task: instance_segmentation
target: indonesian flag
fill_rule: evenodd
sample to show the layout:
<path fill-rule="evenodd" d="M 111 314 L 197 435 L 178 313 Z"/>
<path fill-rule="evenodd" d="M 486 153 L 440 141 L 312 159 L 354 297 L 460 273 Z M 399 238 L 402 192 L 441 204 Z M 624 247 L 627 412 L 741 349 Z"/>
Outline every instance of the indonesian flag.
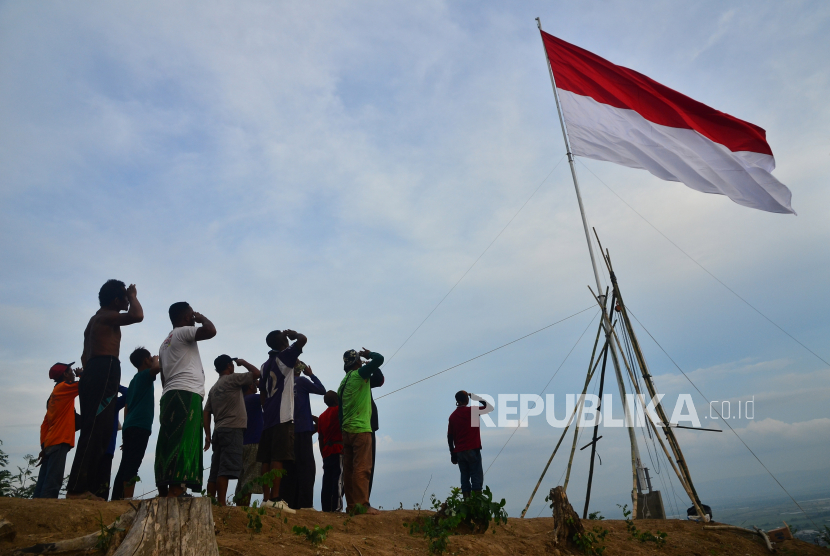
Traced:
<path fill-rule="evenodd" d="M 790 190 L 770 174 L 776 164 L 762 128 L 711 108 L 630 69 L 615 65 L 592 53 L 543 32 L 542 37 L 555 79 L 573 154 L 646 170 L 664 180 L 681 182 L 698 191 L 725 195 L 740 205 L 775 213 L 793 213 Z"/>

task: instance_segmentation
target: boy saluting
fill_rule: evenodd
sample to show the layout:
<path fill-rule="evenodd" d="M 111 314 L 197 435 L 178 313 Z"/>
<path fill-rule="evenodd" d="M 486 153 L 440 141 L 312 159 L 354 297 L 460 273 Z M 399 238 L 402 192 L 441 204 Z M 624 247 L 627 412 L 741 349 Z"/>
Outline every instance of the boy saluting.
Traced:
<path fill-rule="evenodd" d="M 78 394 L 78 384 L 75 380 L 76 374 L 81 376 L 81 369 L 71 369 L 72 364 L 57 363 L 50 368 L 49 377 L 56 382 L 47 404 L 47 413 L 41 426 L 41 466 L 34 493 L 32 498 L 58 498 L 64 475 L 66 456 L 75 444 L 75 420 L 74 401 Z"/>

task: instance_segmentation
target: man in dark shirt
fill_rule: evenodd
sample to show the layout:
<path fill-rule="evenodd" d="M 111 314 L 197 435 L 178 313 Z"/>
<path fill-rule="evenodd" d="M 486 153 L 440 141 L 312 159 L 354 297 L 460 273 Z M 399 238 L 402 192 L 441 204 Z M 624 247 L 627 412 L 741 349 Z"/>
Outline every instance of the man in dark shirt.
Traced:
<path fill-rule="evenodd" d="M 369 481 L 369 493 L 370 499 L 372 489 L 376 463 L 376 433 L 379 428 L 378 414 L 377 407 L 372 396 L 371 404 L 372 408 L 371 424 L 372 432 L 372 468 Z M 379 367 L 374 373 L 370 379 L 370 385 L 371 389 L 377 388 L 383 385 L 385 381 L 385 377 Z"/>
<path fill-rule="evenodd" d="M 461 487 L 462 493 L 465 498 L 469 496 L 471 491 L 480 493 L 483 485 L 483 472 L 481 454 L 480 425 L 478 415 L 485 414 L 493 411 L 494 407 L 474 394 L 462 390 L 455 394 L 457 409 L 450 415 L 448 429 L 448 442 L 451 455 L 451 462 L 459 466 L 461 477 Z M 468 406 L 470 398 L 481 403 L 477 411 L 477 415 L 473 416 L 472 407 Z"/>
<path fill-rule="evenodd" d="M 294 460 L 286 465 L 287 474 L 282 479 L 280 489 L 280 496 L 291 509 L 304 509 L 313 508 L 314 485 L 316 476 L 316 464 L 313 451 L 313 436 L 316 431 L 310 405 L 310 394 L 322 395 L 326 394 L 326 389 L 317 376 L 313 374 L 311 367 L 299 360 L 294 368 Z"/>
<path fill-rule="evenodd" d="M 246 391 L 244 399 L 247 415 L 247 427 L 243 436 L 243 465 L 242 474 L 237 482 L 234 499 L 238 506 L 249 506 L 251 494 L 264 494 L 262 485 L 252 481 L 261 476 L 261 465 L 256 460 L 256 456 L 263 429 L 263 417 L 261 395 L 257 392 L 258 384 L 254 384 Z"/>

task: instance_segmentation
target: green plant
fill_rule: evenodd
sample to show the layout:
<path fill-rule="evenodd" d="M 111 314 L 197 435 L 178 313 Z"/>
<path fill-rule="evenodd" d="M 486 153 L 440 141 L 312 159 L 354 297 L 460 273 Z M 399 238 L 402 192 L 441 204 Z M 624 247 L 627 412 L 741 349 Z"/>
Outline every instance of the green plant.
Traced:
<path fill-rule="evenodd" d="M 199 494 L 203 497 L 209 497 L 213 506 L 219 506 L 218 501 L 216 497 L 212 496 L 208 493 L 206 489 L 202 489 Z"/>
<path fill-rule="evenodd" d="M 602 556 L 606 548 L 603 544 L 604 540 L 608 533 L 608 530 L 595 525 L 591 531 L 586 530 L 582 533 L 575 533 L 573 537 L 573 541 L 584 554 L 592 556 Z M 569 518 L 569 522 L 572 524 L 573 520 Z"/>
<path fill-rule="evenodd" d="M 625 517 L 626 527 L 631 537 L 641 542 L 654 542 L 659 547 L 664 546 L 667 538 L 667 533 L 657 530 L 655 534 L 648 531 L 639 531 L 631 519 L 631 510 L 628 511 L 627 504 L 622 506 L 616 505 L 621 508 Z"/>
<path fill-rule="evenodd" d="M 7 497 L 5 496 L 10 496 L 11 482 L 11 472 L 5 469 L 8 463 L 8 455 L 0 448 L 0 467 L 4 468 L 0 472 L 0 496 Z M 2 440 L 0 440 L 0 447 L 2 444 Z"/>
<path fill-rule="evenodd" d="M 136 475 L 136 476 L 129 480 L 127 483 L 128 486 L 134 486 L 136 483 L 141 481 L 141 480 L 140 476 Z"/>
<path fill-rule="evenodd" d="M 255 478 L 245 484 L 233 498 L 233 502 L 236 503 L 248 496 L 256 485 L 262 486 L 263 488 L 272 488 L 274 479 L 283 477 L 288 472 L 284 469 L 275 469 L 269 471 L 261 476 Z"/>
<path fill-rule="evenodd" d="M 437 514 L 425 519 L 419 518 L 416 522 L 403 524 L 408 527 L 410 535 L 421 534 L 427 539 L 430 553 L 435 554 L 442 554 L 447 548 L 450 536 L 457 534 L 459 529 L 471 532 L 484 532 L 488 529 L 491 522 L 498 524 L 507 522 L 507 514 L 504 509 L 506 503 L 504 499 L 499 502 L 493 502 L 492 493 L 488 486 L 482 493 L 472 492 L 467 498 L 463 497 L 459 488 L 453 488 L 449 497 L 444 501 L 439 500 L 435 495 L 431 495 L 432 508 Z"/>
<path fill-rule="evenodd" d="M 361 515 L 367 513 L 367 508 L 361 504 L 357 503 L 352 509 L 347 512 L 347 517 L 343 523 L 345 532 L 348 532 L 348 527 L 351 522 L 352 518 L 356 515 Z"/>
<path fill-rule="evenodd" d="M 830 548 L 830 527 L 824 524 L 824 531 L 819 531 L 817 541 L 817 545 L 819 540 L 823 541 L 828 548 Z"/>
<path fill-rule="evenodd" d="M 23 459 L 26 463 L 26 468 L 17 466 L 18 471 L 18 475 L 12 475 L 13 485 L 11 489 L 11 496 L 19 498 L 33 498 L 34 491 L 36 486 L 36 478 L 34 471 L 36 468 L 38 459 L 30 454 L 26 454 Z"/>
<path fill-rule="evenodd" d="M 598 512 L 593 512 L 589 513 L 588 518 L 590 520 L 604 520 L 605 518 L 601 514 L 601 512 L 597 511 Z"/>
<path fill-rule="evenodd" d="M 101 512 L 99 510 L 98 526 L 99 524 L 100 532 L 97 538 L 95 549 L 103 553 L 109 548 L 116 533 L 125 531 L 125 529 L 117 527 L 120 520 L 118 516 L 112 526 L 108 527 L 104 524 Z"/>
<path fill-rule="evenodd" d="M 323 528 L 316 524 L 313 529 L 309 530 L 306 526 L 295 526 L 291 529 L 295 535 L 301 535 L 305 536 L 306 540 L 310 541 L 313 546 L 317 546 L 324 542 L 327 536 L 328 531 L 332 529 L 331 524 Z"/>
<path fill-rule="evenodd" d="M 0 472 L 0 496 L 23 498 L 32 498 L 36 484 L 36 478 L 34 472 L 38 459 L 30 454 L 24 456 L 26 467 L 17 466 L 18 472 L 16 475 L 5 468 L 8 464 L 8 456 L 4 451 L 0 450 L 0 467 L 4 468 Z M 0 445 L 2 445 L 2 440 L 0 440 Z"/>
<path fill-rule="evenodd" d="M 266 515 L 266 510 L 264 507 L 260 507 L 258 501 L 256 501 L 249 507 L 247 506 L 243 508 L 248 518 L 248 522 L 245 528 L 249 529 L 252 539 L 254 533 L 261 533 L 263 524 L 262 523 L 261 516 Z"/>

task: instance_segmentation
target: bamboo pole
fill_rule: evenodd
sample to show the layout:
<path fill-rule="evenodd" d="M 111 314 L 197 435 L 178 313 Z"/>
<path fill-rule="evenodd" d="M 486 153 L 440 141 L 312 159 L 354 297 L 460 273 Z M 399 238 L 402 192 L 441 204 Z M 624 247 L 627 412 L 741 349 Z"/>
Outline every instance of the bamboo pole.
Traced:
<path fill-rule="evenodd" d="M 570 426 L 574 421 L 574 417 L 578 408 L 581 417 L 581 409 L 584 403 L 584 397 L 596 367 L 593 367 L 593 371 L 590 367 L 589 372 L 586 378 L 584 388 L 576 407 L 574 409 L 569 420 L 544 469 L 520 517 L 523 518 L 528 510 L 552 461 L 556 454 Z M 607 344 L 600 353 L 600 358 L 605 351 Z M 599 358 L 597 358 L 597 366 L 599 362 Z M 577 416 L 577 428 L 579 418 Z"/>
<path fill-rule="evenodd" d="M 594 374 L 602 356 L 602 352 L 607 349 L 607 339 L 606 343 L 597 359 L 595 365 L 592 360 L 593 368 L 589 367 L 589 373 L 582 394 L 580 403 L 578 406 L 578 415 L 577 415 L 573 441 L 567 468 L 565 480 L 563 486 L 563 488 L 566 492 L 571 470 L 576 447 L 579 425 L 581 418 L 584 405 L 584 396 L 586 395 L 588 385 Z M 598 333 L 603 329 L 601 324 Z"/>

